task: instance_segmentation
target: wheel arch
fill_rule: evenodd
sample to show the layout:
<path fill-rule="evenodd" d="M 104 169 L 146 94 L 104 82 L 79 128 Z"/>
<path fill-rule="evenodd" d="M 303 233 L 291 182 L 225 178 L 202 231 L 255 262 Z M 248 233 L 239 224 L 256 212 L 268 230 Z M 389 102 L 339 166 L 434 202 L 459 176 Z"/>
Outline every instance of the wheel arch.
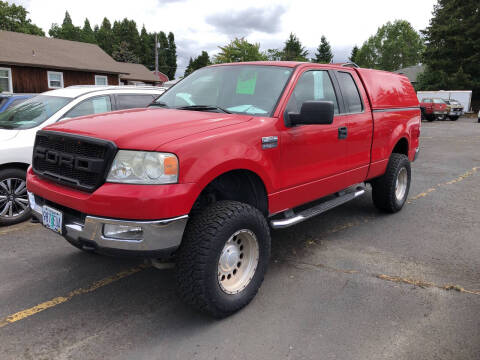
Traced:
<path fill-rule="evenodd" d="M 10 163 L 0 164 L 0 170 L 2 170 L 10 168 L 14 168 L 24 170 L 26 171 L 30 165 L 26 163 L 18 162 L 12 162 Z"/>
<path fill-rule="evenodd" d="M 246 203 L 258 209 L 267 217 L 269 212 L 268 195 L 268 191 L 264 179 L 255 171 L 251 169 L 242 167 L 243 168 L 234 168 L 220 172 L 216 171 L 212 172 L 208 178 L 204 178 L 199 187 L 200 191 L 196 197 L 191 208 L 192 213 L 198 212 L 212 203 L 222 200 L 233 200 Z"/>

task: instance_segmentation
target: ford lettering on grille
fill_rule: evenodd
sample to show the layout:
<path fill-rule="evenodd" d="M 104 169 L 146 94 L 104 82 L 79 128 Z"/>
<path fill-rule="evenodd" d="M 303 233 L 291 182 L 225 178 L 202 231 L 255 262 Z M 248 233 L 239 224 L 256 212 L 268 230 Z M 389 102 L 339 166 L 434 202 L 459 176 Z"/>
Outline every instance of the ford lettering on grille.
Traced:
<path fill-rule="evenodd" d="M 44 131 L 38 131 L 36 139 L 33 154 L 33 161 L 32 166 L 35 173 L 59 183 L 86 191 L 93 191 L 104 183 L 108 171 L 116 151 L 116 146 L 112 142 L 98 139 L 75 135 Z"/>

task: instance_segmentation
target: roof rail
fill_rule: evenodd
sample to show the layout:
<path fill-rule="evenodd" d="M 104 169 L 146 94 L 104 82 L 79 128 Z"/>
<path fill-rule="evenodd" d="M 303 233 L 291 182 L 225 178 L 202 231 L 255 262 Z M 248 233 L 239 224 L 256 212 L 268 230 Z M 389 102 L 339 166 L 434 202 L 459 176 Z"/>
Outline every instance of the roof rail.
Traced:
<path fill-rule="evenodd" d="M 359 68 L 359 67 L 356 63 L 352 62 L 348 62 L 344 63 L 340 66 L 346 67 Z"/>
<path fill-rule="evenodd" d="M 89 88 L 94 90 L 96 89 L 100 90 L 111 89 L 158 89 L 162 87 L 160 86 L 148 85 L 72 85 L 65 88 Z"/>

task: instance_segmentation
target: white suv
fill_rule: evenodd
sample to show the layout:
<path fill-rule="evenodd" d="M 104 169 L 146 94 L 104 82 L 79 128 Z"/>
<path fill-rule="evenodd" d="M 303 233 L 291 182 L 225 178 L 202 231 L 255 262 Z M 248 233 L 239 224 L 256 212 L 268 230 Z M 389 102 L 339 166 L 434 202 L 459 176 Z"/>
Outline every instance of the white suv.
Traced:
<path fill-rule="evenodd" d="M 26 220 L 30 215 L 30 211 L 26 189 L 26 171 L 31 162 L 35 135 L 38 130 L 53 123 L 75 117 L 125 109 L 145 107 L 165 91 L 165 88 L 156 87 L 124 86 L 73 86 L 65 88 L 46 92 L 38 95 L 0 114 L 0 225 L 9 225 Z"/>

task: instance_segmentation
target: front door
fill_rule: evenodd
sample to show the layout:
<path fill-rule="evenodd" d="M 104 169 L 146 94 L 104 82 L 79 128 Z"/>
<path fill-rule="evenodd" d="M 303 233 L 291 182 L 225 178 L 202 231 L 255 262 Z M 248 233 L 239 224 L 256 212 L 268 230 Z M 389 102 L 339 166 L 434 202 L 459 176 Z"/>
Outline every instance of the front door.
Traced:
<path fill-rule="evenodd" d="M 339 97 L 335 90 L 331 76 L 327 70 L 307 69 L 299 78 L 286 106 L 286 112 L 300 113 L 302 103 L 309 100 L 324 101 L 333 101 L 335 112 L 333 124 L 301 125 L 286 128 L 281 134 L 281 151 L 282 197 L 291 207 L 300 204 L 305 200 L 317 198 L 342 189 L 346 182 L 341 180 L 341 175 L 348 169 L 347 158 L 347 143 L 344 135 L 347 124 L 347 119 L 339 113 Z"/>

